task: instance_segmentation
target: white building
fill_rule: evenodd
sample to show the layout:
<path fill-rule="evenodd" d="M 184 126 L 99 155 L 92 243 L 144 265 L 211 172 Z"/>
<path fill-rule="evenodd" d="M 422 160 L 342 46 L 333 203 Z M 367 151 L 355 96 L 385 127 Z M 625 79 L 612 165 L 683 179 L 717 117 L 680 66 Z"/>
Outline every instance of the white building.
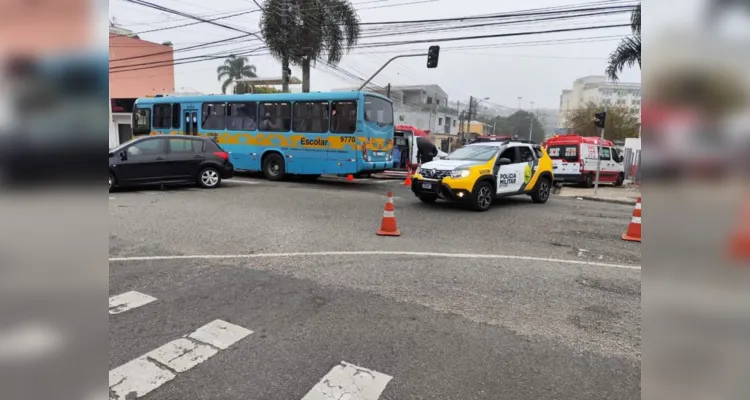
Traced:
<path fill-rule="evenodd" d="M 443 136 L 457 136 L 459 128 L 459 115 L 458 108 L 463 106 L 456 102 L 450 104 L 448 95 L 439 85 L 433 84 L 426 85 L 391 86 L 390 97 L 394 104 L 394 117 L 396 125 L 410 125 L 423 130 L 429 130 L 438 137 Z M 368 89 L 370 91 L 386 95 L 385 89 Z M 356 90 L 356 88 L 345 88 L 341 89 L 334 89 L 334 91 L 347 91 Z"/>
<path fill-rule="evenodd" d="M 583 106 L 590 102 L 601 104 L 624 106 L 629 107 L 633 113 L 637 114 L 640 121 L 641 101 L 641 83 L 608 82 L 605 76 L 586 76 L 578 79 L 574 81 L 572 89 L 562 91 L 560 98 L 560 111 L 558 117 L 558 127 L 563 129 L 566 125 L 566 117 L 568 112 Z"/>

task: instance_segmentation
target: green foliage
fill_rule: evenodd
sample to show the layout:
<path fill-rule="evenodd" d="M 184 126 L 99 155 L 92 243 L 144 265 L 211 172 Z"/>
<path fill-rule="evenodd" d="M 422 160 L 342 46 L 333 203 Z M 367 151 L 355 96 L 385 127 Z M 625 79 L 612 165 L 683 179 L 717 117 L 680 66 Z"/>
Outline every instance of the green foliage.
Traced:
<path fill-rule="evenodd" d="M 224 64 L 217 68 L 217 76 L 219 81 L 223 80 L 222 87 L 222 93 L 226 94 L 226 90 L 229 85 L 236 80 L 242 78 L 256 78 L 256 67 L 248 63 L 247 57 L 238 57 L 233 55 L 225 59 Z M 235 93 L 246 93 L 248 88 L 246 83 L 242 82 L 238 82 Z"/>
<path fill-rule="evenodd" d="M 282 60 L 286 56 L 294 64 L 302 66 L 303 78 L 303 92 L 309 92 L 310 84 L 310 65 L 320 60 L 333 65 L 340 63 L 345 52 L 349 51 L 357 42 L 360 36 L 359 18 L 353 5 L 347 0 L 267 0 L 264 4 L 264 10 L 260 24 L 260 29 L 270 52 L 275 58 Z M 324 54 L 326 59 L 320 59 Z"/>
<path fill-rule="evenodd" d="M 637 137 L 639 132 L 640 124 L 638 120 L 638 114 L 632 112 L 630 108 L 619 106 L 609 106 L 607 109 L 607 115 L 605 129 L 605 138 L 614 141 L 622 141 L 626 138 Z M 566 127 L 573 132 L 583 136 L 599 136 L 600 132 L 593 124 L 594 114 L 604 110 L 604 106 L 589 101 L 586 105 L 567 113 L 566 118 L 567 122 Z"/>
<path fill-rule="evenodd" d="M 507 117 L 497 116 L 493 118 L 478 118 L 482 122 L 494 128 L 495 135 L 507 135 L 516 136 L 520 139 L 529 139 L 529 133 L 530 123 L 533 123 L 532 132 L 532 140 L 538 143 L 543 142 L 545 137 L 544 128 L 534 114 L 527 111 L 520 110 Z M 490 128 L 491 133 L 493 128 Z"/>
<path fill-rule="evenodd" d="M 622 40 L 616 49 L 610 54 L 608 64 L 605 73 L 610 80 L 615 81 L 619 79 L 618 74 L 622 71 L 625 66 L 631 67 L 637 63 L 641 68 L 641 7 L 640 3 L 633 9 L 631 16 L 631 28 L 633 35 Z"/>

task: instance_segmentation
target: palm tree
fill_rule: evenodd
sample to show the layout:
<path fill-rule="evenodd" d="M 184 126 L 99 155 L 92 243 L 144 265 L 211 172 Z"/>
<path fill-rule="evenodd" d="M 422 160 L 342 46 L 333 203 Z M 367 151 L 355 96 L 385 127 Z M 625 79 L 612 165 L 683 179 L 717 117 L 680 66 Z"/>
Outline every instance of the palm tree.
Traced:
<path fill-rule="evenodd" d="M 224 64 L 217 68 L 218 81 L 225 80 L 222 84 L 222 93 L 226 94 L 227 87 L 238 79 L 243 78 L 256 78 L 256 67 L 253 65 L 248 63 L 247 57 L 239 57 L 232 55 L 224 60 Z M 242 88 L 240 88 L 238 83 L 238 89 L 239 89 L 246 88 L 247 85 L 242 84 Z"/>
<path fill-rule="evenodd" d="M 609 57 L 608 66 L 605 72 L 608 78 L 614 81 L 618 81 L 618 75 L 626 65 L 631 68 L 637 62 L 640 69 L 641 66 L 641 6 L 639 3 L 634 9 L 631 16 L 631 28 L 633 35 L 622 40 L 616 50 L 611 53 Z"/>
<path fill-rule="evenodd" d="M 302 67 L 302 92 L 310 92 L 310 69 L 312 63 L 319 61 L 334 65 L 340 62 L 345 52 L 349 51 L 358 41 L 360 34 L 359 18 L 353 5 L 347 0 L 266 0 L 260 26 L 261 32 L 272 55 L 282 61 L 282 68 L 287 69 L 290 62 Z"/>

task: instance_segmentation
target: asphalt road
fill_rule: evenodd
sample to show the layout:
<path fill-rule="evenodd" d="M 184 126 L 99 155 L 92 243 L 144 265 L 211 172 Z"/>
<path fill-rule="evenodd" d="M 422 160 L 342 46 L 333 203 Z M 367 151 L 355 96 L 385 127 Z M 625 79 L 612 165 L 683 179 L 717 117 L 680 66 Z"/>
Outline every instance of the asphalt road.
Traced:
<path fill-rule="evenodd" d="M 110 389 L 111 396 L 125 398 L 132 385 L 131 396 L 139 397 L 139 390 L 150 388 L 148 399 L 541 399 L 640 399 L 640 268 L 640 245 L 620 240 L 633 211 L 630 206 L 557 198 L 538 206 L 526 198 L 503 200 L 487 213 L 477 213 L 449 204 L 422 205 L 399 181 L 325 181 L 309 183 L 241 179 L 227 182 L 220 190 L 177 189 L 116 192 L 110 195 L 110 258 L 110 297 L 133 291 L 152 296 L 144 306 L 134 303 L 110 311 L 110 386 L 114 370 L 120 385 Z M 376 237 L 387 191 L 393 191 L 401 237 Z M 175 343 L 190 333 L 191 343 L 211 355 L 183 348 L 165 365 L 152 350 Z M 229 326 L 211 332 L 245 332 L 217 344 L 195 334 L 216 319 Z M 146 353 L 154 375 L 139 383 L 131 365 Z M 163 382 L 153 377 L 161 374 L 172 378 Z M 222 258 L 190 256 L 226 255 Z"/>

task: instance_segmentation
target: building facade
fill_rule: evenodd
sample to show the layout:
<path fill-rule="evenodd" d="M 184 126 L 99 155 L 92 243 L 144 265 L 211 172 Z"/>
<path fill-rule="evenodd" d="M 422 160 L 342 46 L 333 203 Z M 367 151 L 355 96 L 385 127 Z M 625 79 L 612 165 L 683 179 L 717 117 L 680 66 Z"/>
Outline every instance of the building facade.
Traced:
<path fill-rule="evenodd" d="M 159 94 L 171 94 L 175 93 L 174 74 L 174 59 L 172 46 L 168 44 L 161 44 L 145 41 L 139 38 L 131 32 L 122 28 L 110 27 L 109 50 L 110 70 L 109 74 L 110 106 L 109 146 L 113 147 L 132 138 L 131 119 L 134 100 L 140 97 L 151 96 Z"/>
<path fill-rule="evenodd" d="M 566 127 L 567 121 L 566 117 L 569 112 L 585 105 L 590 102 L 599 104 L 626 107 L 630 108 L 632 112 L 638 115 L 640 120 L 641 102 L 641 83 L 608 82 L 605 76 L 587 76 L 575 80 L 571 89 L 562 91 L 560 98 L 560 110 L 558 116 L 558 128 L 562 128 Z"/>

